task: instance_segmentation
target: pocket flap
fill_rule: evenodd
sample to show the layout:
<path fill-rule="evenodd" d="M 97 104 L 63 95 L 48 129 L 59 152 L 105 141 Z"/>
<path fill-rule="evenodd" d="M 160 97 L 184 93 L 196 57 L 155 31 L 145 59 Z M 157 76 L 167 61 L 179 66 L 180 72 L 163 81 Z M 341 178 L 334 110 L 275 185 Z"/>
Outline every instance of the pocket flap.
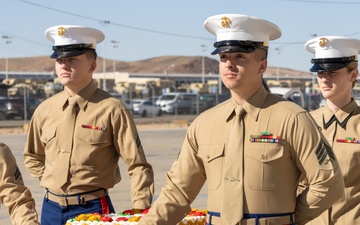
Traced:
<path fill-rule="evenodd" d="M 255 143 L 251 146 L 251 150 L 247 152 L 247 156 L 261 162 L 269 162 L 277 159 L 282 157 L 283 155 L 284 148 L 282 145 L 274 143 Z"/>
<path fill-rule="evenodd" d="M 215 159 L 219 157 L 223 157 L 224 153 L 225 144 L 220 144 L 216 145 L 210 145 L 204 146 L 206 145 L 200 146 L 201 151 L 199 151 L 199 156 L 204 160 L 209 163 L 210 162 Z"/>

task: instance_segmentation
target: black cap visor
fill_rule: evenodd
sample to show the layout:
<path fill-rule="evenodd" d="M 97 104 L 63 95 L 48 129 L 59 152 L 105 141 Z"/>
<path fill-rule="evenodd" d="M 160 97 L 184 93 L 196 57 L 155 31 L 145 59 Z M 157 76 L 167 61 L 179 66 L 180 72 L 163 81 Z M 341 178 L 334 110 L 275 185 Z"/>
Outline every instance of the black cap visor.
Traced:
<path fill-rule="evenodd" d="M 81 55 L 88 51 L 92 50 L 95 51 L 95 49 L 93 49 L 91 44 L 76 44 L 74 45 L 55 46 L 53 46 L 53 48 L 54 52 L 50 56 L 50 58 L 64 58 L 76 56 Z"/>
<path fill-rule="evenodd" d="M 344 68 L 352 62 L 355 61 L 357 61 L 356 56 L 352 56 L 350 57 L 332 58 L 312 59 L 311 61 L 314 65 L 310 68 L 310 72 L 329 72 L 337 70 Z"/>
<path fill-rule="evenodd" d="M 310 72 L 329 72 L 341 69 L 347 66 L 350 62 L 346 62 L 348 63 L 329 63 L 315 64 L 310 68 Z"/>
<path fill-rule="evenodd" d="M 249 53 L 253 52 L 259 48 L 267 50 L 268 48 L 266 45 L 265 47 L 263 42 L 261 42 L 243 41 L 230 40 L 226 41 L 215 42 L 213 47 L 217 48 L 210 54 L 215 55 L 221 53 L 227 53 L 238 52 Z"/>

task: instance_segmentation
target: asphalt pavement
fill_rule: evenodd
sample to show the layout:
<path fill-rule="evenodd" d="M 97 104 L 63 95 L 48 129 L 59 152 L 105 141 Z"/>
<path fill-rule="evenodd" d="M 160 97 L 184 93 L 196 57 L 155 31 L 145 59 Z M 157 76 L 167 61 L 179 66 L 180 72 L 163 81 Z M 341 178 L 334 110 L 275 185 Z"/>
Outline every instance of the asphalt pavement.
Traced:
<path fill-rule="evenodd" d="M 186 123 L 193 120 L 195 116 L 187 115 L 170 116 L 164 115 L 157 118 L 147 117 L 149 118 L 134 118 L 136 124 L 139 125 L 139 135 L 144 148 L 147 159 L 153 167 L 155 178 L 155 192 L 154 201 L 160 193 L 160 190 L 166 179 L 165 175 L 175 160 L 179 152 L 186 133 Z M 24 166 L 22 154 L 24 145 L 26 140 L 26 133 L 0 133 L 0 140 L 9 146 L 15 156 L 25 183 L 31 191 L 36 202 L 36 207 L 39 214 L 41 214 L 41 206 L 44 193 L 44 189 L 40 187 L 38 180 L 30 176 Z M 130 189 L 130 183 L 124 163 L 120 160 L 119 165 L 122 177 L 122 181 L 109 191 L 112 200 L 116 211 L 120 212 L 131 208 Z M 207 190 L 205 185 L 192 205 L 192 207 L 200 209 L 205 209 L 207 200 Z M 0 225 L 6 225 L 11 224 L 6 207 L 2 206 L 0 212 Z M 15 120 L 17 121 L 0 121 L 0 128 L 11 127 L 15 125 L 22 127 L 27 121 Z M 142 127 L 147 124 L 179 124 L 173 128 L 165 128 L 154 126 L 154 128 L 147 126 L 145 130 Z"/>
<path fill-rule="evenodd" d="M 133 116 L 135 123 L 140 125 L 147 124 L 159 124 L 163 123 L 168 124 L 170 123 L 189 122 L 193 121 L 196 116 L 197 115 L 189 114 L 181 114 L 177 115 L 169 114 L 164 114 L 160 116 L 152 116 L 150 115 L 146 117 L 137 116 Z M 17 128 L 22 127 L 30 122 L 29 120 L 16 119 L 14 120 L 0 120 L 0 129 L 3 128 Z"/>

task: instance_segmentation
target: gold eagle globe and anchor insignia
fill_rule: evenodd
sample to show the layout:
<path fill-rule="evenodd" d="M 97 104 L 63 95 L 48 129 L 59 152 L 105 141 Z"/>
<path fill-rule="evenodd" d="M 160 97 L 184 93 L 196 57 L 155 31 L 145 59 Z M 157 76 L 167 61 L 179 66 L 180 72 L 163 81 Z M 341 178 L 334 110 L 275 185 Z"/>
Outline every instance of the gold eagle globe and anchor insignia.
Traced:
<path fill-rule="evenodd" d="M 63 27 L 59 27 L 58 30 L 58 34 L 59 36 L 63 36 L 66 31 L 67 30 Z"/>
<path fill-rule="evenodd" d="M 323 37 L 319 39 L 319 45 L 322 49 L 323 48 L 328 44 L 328 39 L 327 39 Z"/>
<path fill-rule="evenodd" d="M 227 16 L 226 18 L 225 16 L 221 18 L 221 26 L 224 28 L 228 28 L 230 26 L 231 22 L 231 21 Z"/>

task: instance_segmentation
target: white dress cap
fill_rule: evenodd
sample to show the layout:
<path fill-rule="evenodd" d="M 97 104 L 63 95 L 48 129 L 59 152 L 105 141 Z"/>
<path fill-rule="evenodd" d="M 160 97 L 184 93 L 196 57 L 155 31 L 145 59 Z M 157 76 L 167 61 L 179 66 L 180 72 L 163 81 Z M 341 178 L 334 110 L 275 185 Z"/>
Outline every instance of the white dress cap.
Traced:
<path fill-rule="evenodd" d="M 230 42 L 233 41 L 243 41 L 256 42 L 260 43 L 267 48 L 269 41 L 277 39 L 281 36 L 281 32 L 280 28 L 276 25 L 266 20 L 259 18 L 251 16 L 239 14 L 222 14 L 208 17 L 204 23 L 204 25 L 207 31 L 211 33 L 216 35 L 216 43 L 213 45 L 218 48 L 221 47 L 234 45 L 239 46 L 236 42 Z M 226 48 L 222 51 L 216 50 L 214 52 L 215 54 L 221 52 L 231 52 L 242 51 L 242 48 L 234 48 L 230 49 Z M 246 50 L 243 52 L 252 52 Z"/>
<path fill-rule="evenodd" d="M 55 51 L 51 57 L 54 58 L 60 58 L 74 56 L 82 54 L 87 50 L 91 49 L 95 49 L 97 44 L 101 42 L 105 39 L 105 35 L 99 30 L 93 28 L 75 25 L 59 25 L 48 28 L 45 32 L 45 35 L 48 40 L 54 42 L 53 50 Z"/>
<path fill-rule="evenodd" d="M 349 63 L 353 61 L 357 61 L 360 48 L 360 40 L 343 36 L 321 36 L 311 39 L 305 43 L 306 50 L 310 52 L 315 54 L 315 57 L 310 61 L 314 64 L 310 70 L 311 72 L 332 71 L 340 69 L 346 67 Z"/>
<path fill-rule="evenodd" d="M 232 40 L 238 40 L 260 42 L 269 42 L 269 40 L 273 40 L 277 39 L 281 36 L 281 32 L 280 28 L 276 25 L 266 20 L 259 18 L 251 16 L 239 14 L 222 14 L 218 15 L 212 16 L 205 20 L 204 25 L 207 31 L 217 36 L 217 41 Z"/>

